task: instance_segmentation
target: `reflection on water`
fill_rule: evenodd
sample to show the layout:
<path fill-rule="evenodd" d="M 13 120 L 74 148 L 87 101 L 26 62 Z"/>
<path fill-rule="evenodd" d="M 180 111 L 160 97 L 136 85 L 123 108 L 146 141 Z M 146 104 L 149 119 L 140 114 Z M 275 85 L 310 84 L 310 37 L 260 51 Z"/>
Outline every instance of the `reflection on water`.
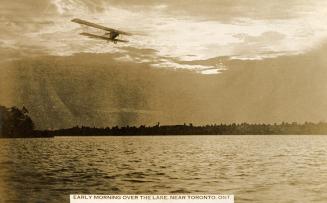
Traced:
<path fill-rule="evenodd" d="M 34 202 L 39 199 L 43 202 L 59 202 L 68 201 L 68 195 L 74 193 L 101 194 L 141 194 L 206 193 L 235 194 L 236 202 L 299 202 L 327 202 L 327 136 L 188 136 L 184 137 L 176 136 L 162 137 L 65 137 L 49 139 L 0 139 L 0 202 L 10 200 L 21 202 Z"/>

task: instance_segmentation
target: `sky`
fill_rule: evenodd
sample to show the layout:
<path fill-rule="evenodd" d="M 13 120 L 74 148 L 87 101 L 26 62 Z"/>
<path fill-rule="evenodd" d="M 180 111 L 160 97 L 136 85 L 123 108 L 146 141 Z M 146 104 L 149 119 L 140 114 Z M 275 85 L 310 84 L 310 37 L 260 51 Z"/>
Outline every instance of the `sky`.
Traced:
<path fill-rule="evenodd" d="M 327 25 L 323 20 L 327 14 L 327 2 L 323 0 L 291 0 L 286 2 L 281 0 L 268 1 L 256 0 L 251 1 L 239 0 L 220 0 L 182 1 L 166 0 L 162 1 L 146 0 L 137 1 L 125 0 L 121 1 L 113 0 L 21 0 L 15 1 L 3 0 L 0 6 L 1 18 L 0 16 L 1 33 L 0 44 L 2 48 L 17 50 L 23 55 L 43 53 L 62 56 L 83 52 L 92 53 L 105 53 L 122 52 L 126 55 L 119 59 L 151 63 L 153 67 L 178 68 L 192 69 L 201 73 L 220 73 L 228 68 L 219 57 L 226 58 L 248 60 L 261 60 L 267 58 L 304 53 L 310 51 L 327 38 Z M 98 40 L 90 39 L 77 35 L 81 32 L 86 31 L 101 34 L 98 30 L 87 28 L 69 21 L 74 18 L 79 18 L 97 23 L 106 26 L 134 33 L 133 37 L 124 37 L 131 42 L 129 44 L 111 45 Z M 141 49 L 152 49 L 156 51 L 151 57 L 145 56 L 140 53 L 133 57 L 134 53 L 125 50 L 126 46 Z M 218 58 L 214 63 L 193 65 L 184 62 L 207 59 Z"/>
<path fill-rule="evenodd" d="M 27 107 L 38 129 L 70 127 L 76 125 L 98 126 L 131 125 L 175 124 L 192 123 L 196 124 L 246 122 L 250 123 L 311 122 L 327 121 L 327 114 L 321 113 L 327 111 L 327 55 L 327 24 L 324 20 L 327 16 L 327 1 L 311 0 L 268 1 L 258 0 L 190 0 L 186 1 L 166 0 L 158 1 L 150 0 L 16 0 L 2 0 L 0 6 L 0 105 Z M 121 36 L 130 43 L 113 44 L 79 35 L 80 31 L 101 34 L 99 30 L 84 27 L 72 22 L 72 18 L 78 18 L 113 28 L 132 33 L 132 36 Z"/>

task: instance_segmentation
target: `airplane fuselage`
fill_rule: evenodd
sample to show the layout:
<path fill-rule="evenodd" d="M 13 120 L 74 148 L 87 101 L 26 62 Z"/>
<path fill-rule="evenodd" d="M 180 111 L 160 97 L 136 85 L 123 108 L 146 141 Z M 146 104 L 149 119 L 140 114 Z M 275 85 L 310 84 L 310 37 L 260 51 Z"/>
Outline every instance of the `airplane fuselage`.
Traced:
<path fill-rule="evenodd" d="M 108 32 L 110 33 L 106 33 L 109 35 L 110 39 L 114 40 L 115 39 L 119 36 L 119 33 L 115 32 Z"/>

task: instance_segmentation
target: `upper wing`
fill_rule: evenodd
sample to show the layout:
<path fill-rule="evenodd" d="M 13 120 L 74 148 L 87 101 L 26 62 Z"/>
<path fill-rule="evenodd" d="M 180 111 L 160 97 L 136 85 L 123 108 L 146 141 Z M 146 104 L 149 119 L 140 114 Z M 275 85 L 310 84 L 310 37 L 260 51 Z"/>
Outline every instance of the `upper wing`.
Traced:
<path fill-rule="evenodd" d="M 70 21 L 80 24 L 85 25 L 99 29 L 100 29 L 111 32 L 115 32 L 119 34 L 126 35 L 132 35 L 129 33 L 125 32 L 110 28 L 100 25 L 93 23 L 83 20 L 76 18 Z"/>
<path fill-rule="evenodd" d="M 116 39 L 112 39 L 108 37 L 96 35 L 88 33 L 83 32 L 79 34 L 82 35 L 92 38 L 107 40 L 111 41 L 124 42 L 129 42 L 125 40 Z"/>

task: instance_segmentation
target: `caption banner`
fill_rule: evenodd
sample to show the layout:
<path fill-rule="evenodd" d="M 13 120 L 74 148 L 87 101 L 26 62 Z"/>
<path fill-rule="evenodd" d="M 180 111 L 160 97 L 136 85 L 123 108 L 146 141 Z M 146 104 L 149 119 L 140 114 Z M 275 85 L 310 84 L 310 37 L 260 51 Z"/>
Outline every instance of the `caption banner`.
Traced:
<path fill-rule="evenodd" d="M 234 203 L 234 195 L 93 195 L 71 194 L 70 197 L 70 203 Z"/>

